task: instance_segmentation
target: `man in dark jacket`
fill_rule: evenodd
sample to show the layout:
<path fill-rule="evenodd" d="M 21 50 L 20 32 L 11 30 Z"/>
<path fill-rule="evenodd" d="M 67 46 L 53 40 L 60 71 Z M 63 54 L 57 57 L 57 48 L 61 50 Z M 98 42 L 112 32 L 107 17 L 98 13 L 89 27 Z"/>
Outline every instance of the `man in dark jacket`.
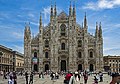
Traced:
<path fill-rule="evenodd" d="M 29 84 L 33 84 L 33 72 L 31 72 L 30 77 L 30 79 Z"/>
<path fill-rule="evenodd" d="M 25 74 L 26 84 L 28 84 L 28 72 L 26 70 Z"/>

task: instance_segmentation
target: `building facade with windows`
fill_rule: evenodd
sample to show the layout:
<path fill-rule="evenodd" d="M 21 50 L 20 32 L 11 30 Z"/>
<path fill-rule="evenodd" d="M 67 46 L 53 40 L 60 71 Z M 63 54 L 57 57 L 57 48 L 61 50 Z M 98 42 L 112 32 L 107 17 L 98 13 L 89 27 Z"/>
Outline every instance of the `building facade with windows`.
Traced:
<path fill-rule="evenodd" d="M 118 72 L 120 72 L 120 56 L 113 56 L 107 55 L 109 56 L 104 56 L 104 67 L 105 71 Z"/>
<path fill-rule="evenodd" d="M 13 60 L 12 57 L 13 59 L 13 54 L 12 49 L 8 48 L 4 46 L 0 45 L 0 71 L 8 72 L 13 70 Z"/>
<path fill-rule="evenodd" d="M 50 21 L 48 25 L 47 26 L 43 26 L 42 19 L 42 15 L 40 14 L 39 28 L 39 32 L 35 37 L 31 37 L 31 33 L 30 26 L 29 24 L 26 24 L 24 32 L 24 69 L 30 71 L 44 71 L 48 70 L 57 71 L 67 71 L 67 70 L 71 71 L 82 70 L 95 71 L 99 71 L 103 70 L 103 46 L 102 27 L 100 22 L 99 26 L 97 22 L 96 24 L 95 31 L 95 35 L 88 33 L 88 30 L 87 17 L 85 13 L 84 20 L 84 21 L 82 25 L 79 25 L 76 21 L 76 9 L 74 5 L 73 8 L 70 4 L 69 10 L 69 14 L 67 14 L 63 11 L 59 14 L 57 14 L 56 4 L 54 8 L 51 4 L 50 15 Z"/>
<path fill-rule="evenodd" d="M 24 55 L 16 51 L 13 51 L 13 61 L 14 71 L 15 71 L 19 72 L 24 70 L 24 56 L 23 58 Z"/>

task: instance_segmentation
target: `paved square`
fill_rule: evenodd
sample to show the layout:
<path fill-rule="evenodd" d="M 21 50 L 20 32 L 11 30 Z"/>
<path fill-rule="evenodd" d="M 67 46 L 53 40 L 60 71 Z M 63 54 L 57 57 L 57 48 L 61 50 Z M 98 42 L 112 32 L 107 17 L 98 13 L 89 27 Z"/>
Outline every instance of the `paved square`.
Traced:
<path fill-rule="evenodd" d="M 49 75 L 45 75 L 45 78 L 44 79 L 40 79 L 37 74 L 36 76 L 35 74 L 34 79 L 34 83 L 32 84 L 63 84 L 64 76 L 60 76 L 60 79 L 55 80 L 51 80 Z M 103 78 L 103 82 L 99 82 L 99 84 L 109 84 L 111 79 L 111 77 L 107 75 L 104 75 Z M 17 83 L 18 84 L 25 84 L 25 77 L 23 76 L 18 76 Z M 1 75 L 0 78 L 0 84 L 8 84 L 7 80 L 8 82 L 8 79 L 2 79 Z M 93 84 L 94 75 L 90 76 L 89 75 L 88 84 Z M 84 84 L 83 77 L 81 77 L 80 83 L 82 84 L 83 83 Z"/>

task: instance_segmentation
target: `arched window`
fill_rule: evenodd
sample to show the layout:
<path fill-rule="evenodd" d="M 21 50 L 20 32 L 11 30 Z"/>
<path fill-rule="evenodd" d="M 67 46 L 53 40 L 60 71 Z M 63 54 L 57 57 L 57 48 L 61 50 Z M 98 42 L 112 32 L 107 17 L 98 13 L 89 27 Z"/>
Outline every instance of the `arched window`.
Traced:
<path fill-rule="evenodd" d="M 34 57 L 37 57 L 37 52 L 34 52 Z"/>
<path fill-rule="evenodd" d="M 78 47 L 82 47 L 82 41 L 80 40 L 78 40 Z"/>
<path fill-rule="evenodd" d="M 65 36 L 65 31 L 66 27 L 65 24 L 63 24 L 60 26 L 61 30 L 61 36 Z"/>
<path fill-rule="evenodd" d="M 90 58 L 93 58 L 93 52 L 91 50 L 90 54 Z"/>
<path fill-rule="evenodd" d="M 45 47 L 49 47 L 49 41 L 47 40 L 45 40 Z"/>
<path fill-rule="evenodd" d="M 82 53 L 80 52 L 78 52 L 78 57 L 81 58 L 82 57 Z"/>
<path fill-rule="evenodd" d="M 61 49 L 64 50 L 65 50 L 65 43 L 62 43 L 61 45 Z"/>
<path fill-rule="evenodd" d="M 45 52 L 45 58 L 48 58 L 48 52 Z"/>

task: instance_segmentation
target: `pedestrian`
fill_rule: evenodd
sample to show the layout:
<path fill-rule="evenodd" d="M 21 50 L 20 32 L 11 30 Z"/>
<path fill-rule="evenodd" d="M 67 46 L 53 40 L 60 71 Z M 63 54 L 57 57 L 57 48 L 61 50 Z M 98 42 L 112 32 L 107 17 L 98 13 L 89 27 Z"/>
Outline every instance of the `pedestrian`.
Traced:
<path fill-rule="evenodd" d="M 92 84 L 98 84 L 98 80 L 96 76 L 94 76 L 94 83 Z"/>
<path fill-rule="evenodd" d="M 26 84 L 28 84 L 28 72 L 26 70 L 25 74 Z"/>
<path fill-rule="evenodd" d="M 54 78 L 54 74 L 53 76 L 54 73 L 52 71 L 50 76 L 52 81 Z"/>
<path fill-rule="evenodd" d="M 118 73 L 113 73 L 112 75 L 112 79 L 110 83 L 111 84 L 117 84 L 115 83 L 119 84 L 120 82 L 120 74 Z"/>
<path fill-rule="evenodd" d="M 15 70 L 13 73 L 13 78 L 14 84 L 17 84 L 17 76 Z"/>
<path fill-rule="evenodd" d="M 84 77 L 84 83 L 87 84 L 88 76 L 87 72 L 85 71 L 83 75 Z"/>
<path fill-rule="evenodd" d="M 100 82 L 103 82 L 103 73 L 101 72 L 99 72 Z"/>
<path fill-rule="evenodd" d="M 70 74 L 72 73 L 68 72 L 65 77 L 64 84 L 69 84 L 70 79 L 72 75 Z"/>
<path fill-rule="evenodd" d="M 7 79 L 5 69 L 3 72 L 3 79 Z"/>
<path fill-rule="evenodd" d="M 14 84 L 14 82 L 12 76 L 10 76 L 8 82 L 8 84 Z"/>
<path fill-rule="evenodd" d="M 29 84 L 33 84 L 33 72 L 31 72 L 30 77 L 30 79 Z"/>
<path fill-rule="evenodd" d="M 74 75 L 72 76 L 71 77 L 69 83 L 70 84 L 80 84 L 80 76 L 78 72 L 76 71 Z"/>

